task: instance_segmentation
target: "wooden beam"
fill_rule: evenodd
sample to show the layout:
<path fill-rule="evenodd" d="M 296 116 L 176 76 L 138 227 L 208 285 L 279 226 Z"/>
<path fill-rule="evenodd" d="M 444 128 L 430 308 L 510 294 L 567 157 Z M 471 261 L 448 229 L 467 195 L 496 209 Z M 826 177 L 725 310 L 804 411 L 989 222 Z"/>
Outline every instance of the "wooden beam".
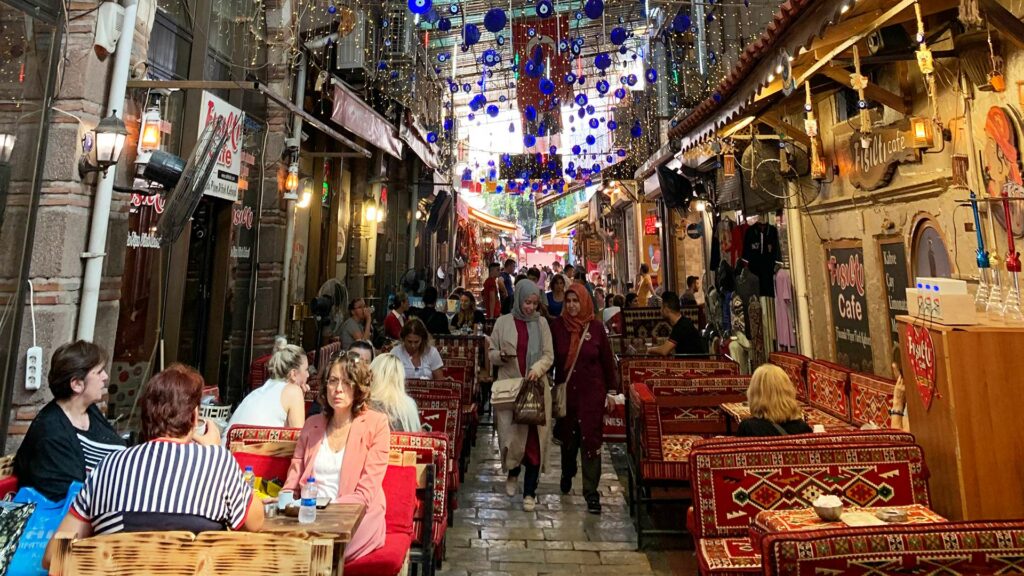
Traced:
<path fill-rule="evenodd" d="M 858 32 L 882 15 L 882 10 L 878 9 L 856 16 L 847 19 L 833 26 L 829 27 L 823 37 L 814 40 L 811 45 L 808 51 L 813 52 L 821 50 L 827 50 L 840 43 L 854 33 Z"/>
<path fill-rule="evenodd" d="M 892 109 L 905 115 L 909 114 L 911 109 L 903 97 L 888 91 L 874 84 L 869 83 L 865 90 L 865 96 L 872 101 L 878 102 Z M 836 82 L 843 86 L 849 86 L 850 80 L 850 72 L 842 67 L 834 66 L 826 66 L 818 71 L 819 74 Z"/>
<path fill-rule="evenodd" d="M 985 15 L 985 19 L 1019 49 L 1024 49 L 1024 24 L 1014 15 L 995 0 L 979 0 L 979 6 L 981 10 Z"/>
<path fill-rule="evenodd" d="M 789 124 L 782 121 L 777 112 L 772 111 L 762 114 L 758 119 L 758 121 L 765 124 L 792 139 L 804 145 L 805 149 L 809 149 L 810 145 L 810 137 L 804 132 Z"/>
<path fill-rule="evenodd" d="M 773 81 L 759 91 L 754 100 L 756 102 L 761 101 L 781 91 L 782 89 L 782 81 L 780 78 L 776 77 Z M 798 68 L 794 68 L 792 72 L 794 76 L 799 76 L 808 67 L 802 67 Z"/>
<path fill-rule="evenodd" d="M 882 14 L 869 23 L 860 31 L 852 34 L 823 57 L 808 67 L 806 71 L 796 77 L 796 84 L 800 85 L 816 73 L 836 56 L 855 44 L 876 29 L 882 26 L 905 9 L 912 6 L 916 0 L 900 0 Z"/>

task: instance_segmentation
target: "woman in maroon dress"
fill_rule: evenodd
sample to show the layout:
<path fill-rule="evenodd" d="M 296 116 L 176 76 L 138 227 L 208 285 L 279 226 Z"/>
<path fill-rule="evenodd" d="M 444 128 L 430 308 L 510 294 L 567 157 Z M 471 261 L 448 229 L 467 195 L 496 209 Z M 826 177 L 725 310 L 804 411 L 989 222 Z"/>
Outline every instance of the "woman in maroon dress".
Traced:
<path fill-rule="evenodd" d="M 566 416 L 556 422 L 555 435 L 561 442 L 562 475 L 560 485 L 563 494 L 569 494 L 577 468 L 577 452 L 581 452 L 583 479 L 583 493 L 590 513 L 600 514 L 601 508 L 598 486 L 601 473 L 601 453 L 603 438 L 603 419 L 605 412 L 612 410 L 613 404 L 608 395 L 615 393 L 617 368 L 603 323 L 595 319 L 592 299 L 582 284 L 574 283 L 566 290 L 564 311 L 561 316 L 550 323 L 555 359 L 555 383 L 568 382 L 566 391 L 567 405 Z"/>

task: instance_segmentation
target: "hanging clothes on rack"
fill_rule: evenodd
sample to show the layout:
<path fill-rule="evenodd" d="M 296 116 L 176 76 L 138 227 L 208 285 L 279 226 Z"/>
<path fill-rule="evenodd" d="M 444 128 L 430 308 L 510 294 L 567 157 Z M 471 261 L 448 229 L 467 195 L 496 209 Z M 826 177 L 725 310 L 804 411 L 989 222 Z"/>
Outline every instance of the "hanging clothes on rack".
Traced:
<path fill-rule="evenodd" d="M 774 268 L 776 260 L 780 257 L 780 247 L 777 227 L 758 221 L 746 229 L 743 242 L 743 259 L 747 261 L 752 272 L 760 279 L 760 295 L 774 297 Z"/>
<path fill-rule="evenodd" d="M 775 286 L 776 304 L 775 311 L 777 342 L 779 349 L 783 351 L 794 351 L 797 347 L 797 341 L 795 327 L 794 301 L 792 287 L 792 280 L 789 268 L 782 267 L 775 273 Z"/>

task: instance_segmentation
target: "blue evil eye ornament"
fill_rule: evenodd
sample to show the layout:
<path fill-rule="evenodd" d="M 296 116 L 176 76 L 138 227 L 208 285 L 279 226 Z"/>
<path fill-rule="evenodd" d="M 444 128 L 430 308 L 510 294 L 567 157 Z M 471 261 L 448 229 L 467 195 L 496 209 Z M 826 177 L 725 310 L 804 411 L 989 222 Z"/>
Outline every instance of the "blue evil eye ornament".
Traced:
<path fill-rule="evenodd" d="M 602 79 L 596 83 L 596 87 L 599 93 L 602 95 L 606 94 L 610 90 L 610 85 L 607 80 Z"/>
<path fill-rule="evenodd" d="M 712 13 L 708 13 L 706 17 L 706 23 L 711 23 L 715 20 L 715 16 L 713 12 Z"/>
<path fill-rule="evenodd" d="M 616 89 L 614 93 L 615 96 L 619 99 L 624 99 L 626 96 L 626 91 L 625 89 L 620 87 L 620 88 Z"/>
<path fill-rule="evenodd" d="M 539 83 L 539 88 L 542 94 L 547 95 L 552 94 L 555 90 L 555 85 L 551 80 L 547 78 L 542 78 Z"/>
<path fill-rule="evenodd" d="M 329 14 L 335 14 L 337 11 L 336 5 L 332 4 L 330 5 L 329 5 L 327 10 Z"/>
<path fill-rule="evenodd" d="M 535 121 L 537 117 L 537 113 L 536 108 L 532 105 L 528 105 L 523 113 L 528 121 Z"/>
<path fill-rule="evenodd" d="M 579 145 L 574 145 L 571 150 L 574 155 L 578 155 L 580 154 L 582 149 Z"/>
<path fill-rule="evenodd" d="M 463 31 L 463 39 L 466 46 L 474 46 L 480 39 L 480 29 L 474 24 L 467 24 Z"/>
<path fill-rule="evenodd" d="M 637 76 L 634 74 L 629 74 L 624 79 L 625 83 L 629 86 L 635 86 L 638 80 Z"/>
<path fill-rule="evenodd" d="M 576 82 L 577 78 L 575 74 L 571 72 L 570 72 L 566 74 L 564 78 L 565 84 L 570 85 L 574 84 Z"/>
<path fill-rule="evenodd" d="M 625 29 L 621 27 L 615 27 L 611 32 L 610 37 L 611 41 L 614 45 L 621 46 L 626 41 L 627 37 L 627 33 Z"/>
<path fill-rule="evenodd" d="M 592 146 L 596 143 L 596 139 L 594 135 L 588 135 L 586 138 L 586 143 L 591 146 Z"/>
<path fill-rule="evenodd" d="M 460 10 L 460 6 L 458 4 L 454 3 L 449 5 L 449 13 L 453 15 L 455 15 L 459 14 Z"/>
<path fill-rule="evenodd" d="M 493 33 L 496 33 L 502 30 L 507 24 L 507 17 L 504 10 L 500 8 L 493 8 L 484 15 L 484 25 L 487 30 Z"/>
<path fill-rule="evenodd" d="M 536 138 L 532 135 L 528 134 L 524 136 L 523 142 L 525 147 L 530 148 L 536 145 Z"/>
<path fill-rule="evenodd" d="M 594 62 L 596 68 L 603 71 L 611 66 L 611 60 L 610 56 L 606 53 L 601 53 L 596 56 Z"/>
<path fill-rule="evenodd" d="M 717 103 L 721 103 L 722 97 L 721 93 L 717 92 L 714 92 L 712 96 L 713 100 Z"/>
<path fill-rule="evenodd" d="M 576 104 L 582 107 L 586 106 L 588 102 L 588 99 L 585 93 L 580 93 L 576 95 L 575 100 Z"/>
<path fill-rule="evenodd" d="M 472 91 L 472 86 L 468 83 L 464 83 L 462 86 L 462 90 L 467 93 L 468 93 Z"/>
<path fill-rule="evenodd" d="M 467 119 L 470 121 L 476 120 L 475 119 L 475 114 L 471 112 L 467 115 Z"/>
<path fill-rule="evenodd" d="M 436 9 L 432 8 L 424 17 L 425 21 L 431 24 L 436 24 L 439 18 L 439 16 Z"/>
<path fill-rule="evenodd" d="M 447 61 L 449 57 L 448 53 L 442 52 L 437 55 L 437 61 L 443 63 Z"/>
<path fill-rule="evenodd" d="M 427 135 L 427 141 L 430 143 L 434 143 L 436 142 L 438 138 L 436 133 L 434 132 L 429 132 Z"/>
<path fill-rule="evenodd" d="M 378 64 L 377 68 L 382 71 L 387 69 L 388 67 L 387 62 L 382 60 Z"/>
<path fill-rule="evenodd" d="M 432 0 L 408 0 L 408 7 L 410 11 L 416 14 L 426 14 L 432 7 Z"/>
<path fill-rule="evenodd" d="M 597 118 L 592 118 L 589 122 L 589 124 L 590 128 L 594 129 L 598 128 L 598 127 L 600 123 Z"/>
<path fill-rule="evenodd" d="M 486 111 L 487 115 L 493 118 L 498 116 L 499 112 L 499 106 L 492 104 L 487 106 Z"/>
<path fill-rule="evenodd" d="M 499 46 L 503 46 L 505 43 L 505 39 L 504 35 L 499 34 L 496 38 L 496 42 Z"/>
<path fill-rule="evenodd" d="M 552 155 L 556 155 L 557 153 L 557 146 L 552 145 L 552 146 L 549 147 L 549 154 Z"/>
<path fill-rule="evenodd" d="M 540 62 L 530 59 L 524 65 L 524 71 L 527 76 L 536 78 L 541 76 L 544 70 L 544 66 L 542 62 Z"/>
<path fill-rule="evenodd" d="M 634 138 L 638 138 L 643 135 L 643 130 L 639 122 L 639 121 L 635 122 L 630 131 L 631 136 Z"/>
<path fill-rule="evenodd" d="M 482 58 L 483 64 L 488 67 L 492 67 L 501 63 L 501 55 L 494 49 L 489 49 L 484 52 Z"/>
<path fill-rule="evenodd" d="M 692 25 L 691 18 L 688 14 L 679 14 L 672 20 L 672 30 L 677 33 L 684 33 L 688 31 Z"/>
<path fill-rule="evenodd" d="M 538 17 L 543 18 L 548 18 L 554 14 L 554 8 L 551 0 L 538 0 L 535 6 L 535 12 Z"/>
<path fill-rule="evenodd" d="M 446 118 L 443 123 L 443 127 L 445 131 L 450 131 L 453 127 L 453 120 L 450 118 Z"/>
<path fill-rule="evenodd" d="M 452 25 L 450 19 L 445 17 L 441 17 L 437 22 L 437 29 L 443 32 L 447 32 L 450 31 Z"/>
<path fill-rule="evenodd" d="M 646 78 L 648 82 L 653 83 L 657 81 L 658 75 L 657 71 L 652 68 L 647 70 L 646 74 Z"/>
<path fill-rule="evenodd" d="M 585 117 L 587 113 L 586 108 L 581 107 L 578 111 L 578 114 L 581 119 Z"/>
<path fill-rule="evenodd" d="M 477 94 L 471 99 L 469 103 L 470 109 L 474 112 L 482 108 L 487 104 L 487 100 L 485 96 L 481 94 Z"/>
<path fill-rule="evenodd" d="M 627 155 L 627 153 L 625 149 L 618 149 L 616 153 L 618 157 L 623 158 Z"/>
<path fill-rule="evenodd" d="M 514 133 L 515 131 L 515 127 L 514 123 L 510 123 L 508 129 L 509 133 Z"/>
<path fill-rule="evenodd" d="M 589 19 L 593 20 L 600 19 L 604 11 L 604 4 L 603 0 L 587 0 L 584 6 L 584 12 Z"/>
<path fill-rule="evenodd" d="M 609 130 L 613 131 L 617 129 L 618 126 L 616 121 L 612 120 L 611 120 L 607 122 L 607 126 Z"/>

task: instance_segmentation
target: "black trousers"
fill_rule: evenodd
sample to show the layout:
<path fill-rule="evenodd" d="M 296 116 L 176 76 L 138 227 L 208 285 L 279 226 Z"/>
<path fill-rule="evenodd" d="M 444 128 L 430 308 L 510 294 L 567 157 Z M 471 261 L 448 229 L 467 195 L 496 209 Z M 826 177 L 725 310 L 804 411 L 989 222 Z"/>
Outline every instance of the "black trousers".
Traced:
<path fill-rule="evenodd" d="M 518 478 L 523 467 L 525 467 L 524 489 L 523 491 L 524 497 L 531 496 L 536 498 L 536 491 L 539 483 L 540 465 L 533 465 L 524 463 L 508 471 L 508 478 Z"/>
<path fill-rule="evenodd" d="M 561 423 L 563 434 L 567 434 L 567 441 L 563 440 L 561 447 L 561 454 L 562 476 L 566 478 L 574 478 L 577 472 L 577 454 L 580 454 L 582 462 L 583 490 L 584 497 L 589 499 L 599 497 L 598 488 L 601 472 L 601 458 L 600 453 L 593 458 L 585 458 L 581 446 L 581 432 L 578 419 L 573 417 L 563 419 Z"/>

